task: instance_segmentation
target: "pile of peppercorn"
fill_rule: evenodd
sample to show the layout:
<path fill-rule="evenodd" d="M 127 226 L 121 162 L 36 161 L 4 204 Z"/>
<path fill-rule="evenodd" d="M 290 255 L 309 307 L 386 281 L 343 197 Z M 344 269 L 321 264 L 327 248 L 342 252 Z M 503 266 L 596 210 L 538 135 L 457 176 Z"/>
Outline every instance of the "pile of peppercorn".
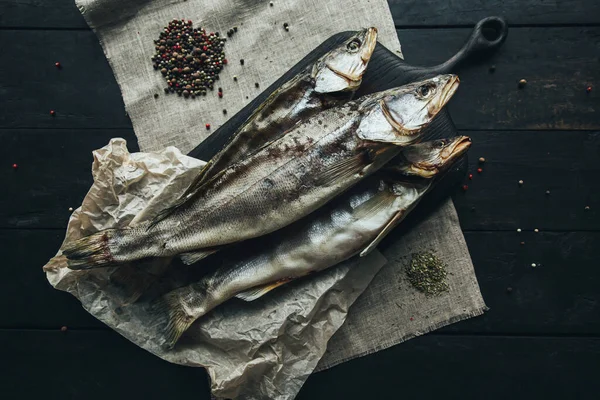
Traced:
<path fill-rule="evenodd" d="M 206 95 L 207 90 L 213 90 L 215 81 L 219 79 L 219 73 L 227 63 L 223 49 L 226 39 L 220 37 L 219 33 L 208 33 L 202 28 L 193 28 L 192 21 L 178 20 L 173 19 L 159 35 L 159 39 L 154 41 L 156 52 L 152 59 L 154 69 L 159 70 L 167 81 L 168 86 L 164 88 L 165 93 L 176 93 L 181 96 L 194 98 L 200 95 Z"/>

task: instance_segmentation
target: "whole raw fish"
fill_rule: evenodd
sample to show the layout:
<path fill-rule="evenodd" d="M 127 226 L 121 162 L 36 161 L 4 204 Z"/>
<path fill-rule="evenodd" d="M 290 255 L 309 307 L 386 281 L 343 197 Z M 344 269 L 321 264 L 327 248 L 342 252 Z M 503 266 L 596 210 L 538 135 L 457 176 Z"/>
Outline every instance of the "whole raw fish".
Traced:
<path fill-rule="evenodd" d="M 397 169 L 391 178 L 386 174 L 378 174 L 366 180 L 314 214 L 277 232 L 259 239 L 248 246 L 260 249 L 248 257 L 244 255 L 236 255 L 213 273 L 203 277 L 200 281 L 168 293 L 155 303 L 157 312 L 165 315 L 167 319 L 163 322 L 166 347 L 172 347 L 184 331 L 196 320 L 220 304 L 235 296 L 250 301 L 291 280 L 335 265 L 358 253 L 362 255 L 374 248 L 376 244 L 412 210 L 433 184 L 433 179 L 402 180 L 399 171 L 410 170 L 402 167 L 412 164 L 430 171 L 429 165 L 435 165 L 435 171 L 427 177 L 438 176 L 466 152 L 470 145 L 470 138 L 462 136 L 449 140 L 429 142 L 420 145 L 419 151 L 410 150 L 411 154 L 421 154 L 421 158 L 398 157 L 391 162 Z"/>
<path fill-rule="evenodd" d="M 350 99 L 354 91 L 359 87 L 376 44 L 377 29 L 372 27 L 358 32 L 343 43 L 326 54 L 272 93 L 234 134 L 224 148 L 211 159 L 207 165 L 182 196 L 183 199 L 216 173 L 234 163 L 242 160 L 265 145 L 281 136 L 296 123 L 326 109 L 330 108 Z"/>
<path fill-rule="evenodd" d="M 441 75 L 434 78 L 371 95 L 322 112 L 295 125 L 288 133 L 245 160 L 225 169 L 201 186 L 185 203 L 164 212 L 151 224 L 142 224 L 126 229 L 102 231 L 64 246 L 63 253 L 68 259 L 68 268 L 83 269 L 108 266 L 149 257 L 164 257 L 189 252 L 209 253 L 220 246 L 264 235 L 282 228 L 312 212 L 368 175 L 374 172 L 399 153 L 402 147 L 418 141 L 422 130 L 442 108 L 456 91 L 459 81 L 455 75 Z"/>

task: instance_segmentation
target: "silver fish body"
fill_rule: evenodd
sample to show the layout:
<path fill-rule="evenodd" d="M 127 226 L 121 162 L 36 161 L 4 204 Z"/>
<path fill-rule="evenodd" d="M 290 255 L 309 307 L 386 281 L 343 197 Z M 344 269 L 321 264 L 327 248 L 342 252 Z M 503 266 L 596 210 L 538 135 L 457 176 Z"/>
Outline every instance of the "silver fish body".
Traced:
<path fill-rule="evenodd" d="M 224 170 L 207 182 L 183 204 L 164 213 L 151 225 L 141 225 L 130 229 L 105 231 L 79 240 L 63 249 L 71 269 L 83 269 L 112 265 L 148 257 L 163 257 L 220 246 L 260 236 L 278 230 L 312 212 L 368 175 L 376 171 L 397 154 L 403 146 L 409 145 L 419 140 L 421 130 L 439 111 L 458 87 L 458 77 L 451 75 L 445 75 L 421 82 L 374 94 L 322 112 L 297 124 L 287 134 L 247 159 Z M 425 97 L 421 92 L 423 86 L 432 87 Z M 368 115 L 372 124 L 366 124 L 364 117 Z M 413 106 L 406 108 L 407 98 Z"/>
<path fill-rule="evenodd" d="M 377 243 L 414 208 L 433 183 L 432 179 L 422 179 L 414 181 L 390 180 L 377 175 L 368 179 L 313 215 L 253 243 L 251 247 L 262 249 L 249 256 L 238 256 L 198 282 L 168 293 L 158 303 L 168 316 L 168 322 L 165 329 L 166 345 L 171 347 L 192 322 L 225 301 L 235 296 L 248 300 L 252 300 L 285 282 L 335 265 L 372 247 L 371 243 Z M 462 146 L 451 146 L 456 156 L 464 154 L 469 147 L 468 143 Z M 453 164 L 457 157 L 444 159 L 445 167 Z M 406 164 L 405 159 L 395 160 L 393 164 Z M 457 138 L 450 142 L 463 142 L 465 138 Z"/>
<path fill-rule="evenodd" d="M 339 46 L 329 52 L 272 93 L 234 134 L 224 148 L 211 159 L 209 164 L 185 193 L 184 197 L 196 190 L 201 184 L 218 172 L 252 154 L 266 144 L 280 137 L 290 128 L 299 121 L 348 100 L 359 86 L 376 44 L 377 30 L 372 27 L 358 32 Z M 346 96 L 338 94 L 346 91 Z"/>

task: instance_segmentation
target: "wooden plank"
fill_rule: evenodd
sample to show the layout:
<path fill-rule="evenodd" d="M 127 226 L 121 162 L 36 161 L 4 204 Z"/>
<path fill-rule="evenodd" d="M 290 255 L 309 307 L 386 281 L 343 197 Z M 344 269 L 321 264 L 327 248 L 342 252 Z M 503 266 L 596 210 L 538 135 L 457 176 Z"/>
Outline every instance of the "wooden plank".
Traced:
<path fill-rule="evenodd" d="M 0 337 L 8 343 L 0 351 L 0 357 L 6 367 L 0 377 L 3 398 L 12 399 L 18 398 L 27 399 L 39 398 L 54 399 L 152 399 L 180 397 L 185 392 L 190 398 L 210 400 L 207 375 L 202 368 L 189 368 L 170 364 L 139 348 L 113 332 L 104 331 L 92 332 L 69 331 L 64 333 L 57 330 L 52 332 L 44 331 L 0 331 Z"/>
<path fill-rule="evenodd" d="M 600 257 L 600 232 L 552 233 L 480 232 L 468 232 L 466 238 L 484 298 L 491 310 L 483 316 L 453 325 L 443 330 L 458 333 L 555 334 L 575 334 L 600 335 L 600 293 L 597 289 L 600 285 L 600 276 L 597 272 L 597 261 Z M 8 301 L 0 302 L 0 312 L 3 316 L 0 327 L 7 328 L 23 327 L 56 329 L 64 325 L 75 328 L 98 328 L 104 326 L 84 312 L 75 298 L 51 288 L 41 270 L 42 265 L 56 253 L 64 234 L 59 231 L 37 230 L 0 230 L 0 241 L 6 249 L 3 264 L 8 277 L 0 281 L 0 292 Z M 542 264 L 534 269 L 530 263 Z M 507 293 L 507 287 L 512 287 L 512 293 Z M 523 247 L 519 243 L 523 240 L 527 243 Z"/>
<path fill-rule="evenodd" d="M 585 87 L 600 81 L 600 71 L 597 67 L 597 61 L 600 56 L 600 28 L 561 27 L 544 29 L 526 28 L 512 28 L 505 45 L 493 59 L 483 65 L 474 66 L 461 73 L 462 85 L 449 107 L 458 129 L 600 129 L 600 121 L 595 114 L 600 107 L 600 97 L 595 90 L 588 94 Z M 130 123 L 125 114 L 118 87 L 94 35 L 91 31 L 24 31 L 0 30 L 0 40 L 2 53 L 15 55 L 10 62 L 0 64 L 0 98 L 6 111 L 0 116 L 0 128 L 130 128 Z M 414 64 L 436 64 L 453 55 L 470 33 L 470 29 L 404 29 L 398 31 L 407 60 Z M 522 91 L 517 88 L 517 81 L 523 78 L 529 82 Z M 63 70 L 55 70 L 53 63 L 58 60 L 64 65 Z M 493 75 L 487 71 L 491 62 L 498 67 Z M 57 116 L 53 118 L 48 114 L 50 109 L 57 110 Z"/>
<path fill-rule="evenodd" d="M 138 151 L 137 142 L 132 130 L 0 130 L 0 139 L 3 144 L 0 148 L 0 157 L 5 160 L 4 168 L 0 168 L 0 181 L 9 195 L 0 197 L 0 207 L 6 207 L 0 214 L 0 227 L 38 227 L 64 228 L 70 215 L 68 207 L 78 207 L 93 182 L 91 174 L 92 151 L 105 146 L 113 136 L 127 139 L 129 151 Z M 19 166 L 16 170 L 11 167 L 14 162 Z"/>
<path fill-rule="evenodd" d="M 0 30 L 0 51 L 4 54 L 11 54 L 11 61 L 0 64 L 0 101 L 3 105 L 3 111 L 0 115 L 0 127 L 61 128 L 131 128 L 131 123 L 126 114 L 120 92 L 109 65 L 93 31 L 36 31 Z M 55 68 L 55 62 L 62 63 L 62 69 Z M 50 116 L 50 110 L 55 110 L 56 116 Z"/>
<path fill-rule="evenodd" d="M 482 132 L 462 132 L 472 138 L 473 144 L 469 154 L 469 170 L 474 178 L 463 181 L 469 186 L 467 192 L 458 187 L 452 196 L 459 215 L 462 228 L 468 230 L 480 230 L 501 229 L 515 231 L 519 228 L 530 231 L 536 228 L 543 230 L 600 230 L 600 189 L 597 184 L 600 174 L 598 159 L 600 152 L 600 132 Z M 486 161 L 481 165 L 478 160 L 483 156 Z M 476 171 L 482 167 L 482 174 Z M 522 179 L 523 185 L 517 184 Z M 591 208 L 586 212 L 586 205 Z"/>
<path fill-rule="evenodd" d="M 296 399 L 387 399 L 408 398 L 431 399 L 443 398 L 460 399 L 517 399 L 521 400 L 536 399 L 596 398 L 600 383 L 595 372 L 600 361 L 600 339 L 584 338 L 458 337 L 428 335 L 360 359 L 354 360 L 311 376 Z"/>
<path fill-rule="evenodd" d="M 437 26 L 466 24 L 471 25 L 486 17 L 494 15 L 505 17 L 512 24 L 526 25 L 533 24 L 597 24 L 600 11 L 600 4 L 593 0 L 566 0 L 549 2 L 542 0 L 514 0 L 492 1 L 468 0 L 455 1 L 423 0 L 387 0 L 396 26 Z"/>
<path fill-rule="evenodd" d="M 368 356 L 351 361 L 310 376 L 297 399 L 385 399 L 402 397 L 413 398 L 509 399 L 566 398 L 594 398 L 600 388 L 596 373 L 600 357 L 600 338 L 543 338 L 452 336 L 428 335 Z M 206 374 L 202 368 L 188 368 L 169 364 L 138 348 L 113 332 L 69 331 L 65 333 L 38 331 L 0 331 L 0 339 L 10 346 L 1 346 L 0 356 L 7 368 L 0 376 L 0 385 L 6 398 L 83 398 L 90 399 L 172 398 L 174 392 L 180 398 L 210 399 Z"/>
<path fill-rule="evenodd" d="M 600 14 L 599 3 L 593 0 L 568 0 L 548 2 L 543 0 L 508 0 L 500 2 L 483 2 L 476 0 L 465 0 L 458 2 L 441 2 L 437 0 L 387 0 L 396 26 L 418 26 L 475 24 L 479 19 L 492 15 L 504 16 L 513 24 L 598 24 L 596 16 Z M 55 0 L 51 2 L 40 0 L 1 0 L 0 5 L 0 27 L 77 28 L 87 28 L 87 25 L 72 0 Z"/>
<path fill-rule="evenodd" d="M 498 229 L 587 230 L 600 229 L 600 189 L 597 184 L 600 168 L 597 159 L 600 148 L 600 132 L 491 132 L 462 132 L 473 137 L 473 146 L 470 152 L 470 170 L 474 176 L 473 181 L 464 180 L 469 186 L 467 193 L 457 188 L 453 197 L 458 210 L 462 228 L 466 230 L 483 230 Z M 6 163 L 0 170 L 0 178 L 10 196 L 0 196 L 0 228 L 65 228 L 69 214 L 68 208 L 80 205 L 92 182 L 90 170 L 92 160 L 91 151 L 107 144 L 110 138 L 119 136 L 127 139 L 131 151 L 138 150 L 132 130 L 39 130 L 0 130 L 0 139 L 4 145 L 0 147 L 0 158 Z M 477 173 L 478 157 L 486 157 L 482 175 Z M 10 167 L 13 163 L 20 165 L 16 171 Z M 525 181 L 522 187 L 517 184 L 520 179 Z M 590 211 L 585 211 L 584 206 L 590 206 Z M 544 193 L 550 189 L 550 196 Z"/>

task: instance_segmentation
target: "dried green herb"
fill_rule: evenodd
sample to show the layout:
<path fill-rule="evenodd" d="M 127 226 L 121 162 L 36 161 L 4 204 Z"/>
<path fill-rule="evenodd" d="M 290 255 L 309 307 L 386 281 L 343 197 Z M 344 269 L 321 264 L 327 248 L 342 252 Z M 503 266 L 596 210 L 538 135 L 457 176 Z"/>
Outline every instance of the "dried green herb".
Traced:
<path fill-rule="evenodd" d="M 447 274 L 446 270 L 446 266 L 440 259 L 430 252 L 418 252 L 412 254 L 412 258 L 410 262 L 406 267 L 406 272 L 409 282 L 418 290 L 429 296 L 439 295 L 444 292 L 448 291 L 449 287 L 446 281 Z"/>

